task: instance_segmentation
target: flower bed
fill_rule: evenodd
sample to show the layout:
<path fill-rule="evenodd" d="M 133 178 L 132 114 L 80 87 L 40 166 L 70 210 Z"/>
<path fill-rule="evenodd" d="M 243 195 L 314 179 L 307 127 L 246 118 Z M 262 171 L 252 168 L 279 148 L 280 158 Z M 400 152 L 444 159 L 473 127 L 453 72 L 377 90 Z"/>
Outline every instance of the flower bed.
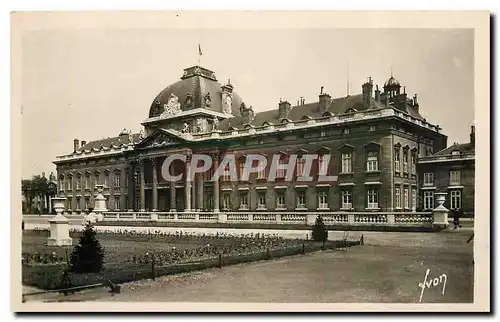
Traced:
<path fill-rule="evenodd" d="M 296 239 L 285 239 L 276 235 L 256 234 L 231 234 L 227 233 L 203 234 L 197 234 L 180 231 L 169 233 L 158 231 L 146 231 L 140 232 L 124 230 L 120 231 L 98 231 L 98 237 L 105 250 L 104 266 L 103 271 L 97 274 L 69 274 L 72 286 L 78 286 L 98 283 L 102 283 L 109 279 L 115 283 L 121 283 L 156 276 L 173 274 L 214 267 L 303 253 L 317 250 L 322 247 L 321 243 L 317 243 Z M 45 289 L 56 289 L 60 287 L 63 273 L 67 269 L 66 258 L 67 254 L 71 253 L 71 247 L 49 247 L 45 245 L 49 232 L 41 229 L 23 233 L 23 283 Z M 76 245 L 80 232 L 73 230 L 70 234 Z M 332 248 L 337 247 L 339 243 L 328 242 L 325 247 Z"/>

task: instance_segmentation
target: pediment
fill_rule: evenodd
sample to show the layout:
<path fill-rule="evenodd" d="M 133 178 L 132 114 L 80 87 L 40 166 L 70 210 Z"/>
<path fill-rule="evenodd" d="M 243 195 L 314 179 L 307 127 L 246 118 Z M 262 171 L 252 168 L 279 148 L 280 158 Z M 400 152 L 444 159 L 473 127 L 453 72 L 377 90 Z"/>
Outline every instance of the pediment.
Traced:
<path fill-rule="evenodd" d="M 181 137 L 175 136 L 162 130 L 160 130 L 155 132 L 151 135 L 136 145 L 135 149 L 146 149 L 164 147 L 177 146 L 185 142 Z"/>

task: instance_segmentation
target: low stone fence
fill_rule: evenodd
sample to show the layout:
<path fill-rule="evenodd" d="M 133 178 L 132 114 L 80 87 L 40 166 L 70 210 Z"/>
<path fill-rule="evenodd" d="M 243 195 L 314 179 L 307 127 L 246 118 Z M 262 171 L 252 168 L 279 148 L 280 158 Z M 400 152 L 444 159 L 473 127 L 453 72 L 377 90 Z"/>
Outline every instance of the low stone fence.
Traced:
<path fill-rule="evenodd" d="M 108 211 L 103 214 L 103 222 L 109 221 L 116 222 L 122 221 L 131 222 L 161 222 L 198 223 L 251 224 L 297 224 L 313 226 L 318 215 L 321 215 L 325 225 L 344 226 L 416 226 L 425 227 L 432 226 L 434 219 L 433 212 L 324 212 L 217 212 L 124 212 Z"/>

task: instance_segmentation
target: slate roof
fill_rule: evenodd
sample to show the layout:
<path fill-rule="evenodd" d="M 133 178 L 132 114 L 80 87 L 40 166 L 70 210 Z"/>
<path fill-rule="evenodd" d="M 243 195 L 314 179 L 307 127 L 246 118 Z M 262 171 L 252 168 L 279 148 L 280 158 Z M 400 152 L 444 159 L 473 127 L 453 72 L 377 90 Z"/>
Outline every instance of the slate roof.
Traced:
<path fill-rule="evenodd" d="M 453 151 L 459 150 L 462 154 L 475 154 L 475 144 L 471 143 L 464 143 L 462 144 L 454 144 L 448 147 L 433 154 L 432 156 L 446 156 L 451 155 Z"/>
<path fill-rule="evenodd" d="M 328 107 L 327 111 L 334 115 L 347 113 L 351 109 L 358 111 L 363 111 L 369 108 L 373 109 L 388 108 L 384 104 L 376 101 L 372 98 L 371 107 L 366 106 L 363 102 L 363 98 L 362 94 L 358 94 L 332 99 Z M 313 118 L 318 118 L 323 116 L 318 107 L 319 102 L 313 102 L 308 104 L 292 106 L 287 118 L 292 121 L 297 121 L 302 119 L 306 116 Z M 281 119 L 278 118 L 278 108 L 274 109 L 255 113 L 254 118 L 250 124 L 254 126 L 262 126 L 264 122 L 267 122 L 277 124 L 281 123 Z M 245 125 L 241 116 L 237 116 L 221 121 L 218 128 L 223 131 L 228 131 L 231 127 L 236 128 L 241 128 Z M 423 120 L 423 118 L 415 108 L 408 104 L 407 103 L 405 112 L 418 119 Z"/>
<path fill-rule="evenodd" d="M 88 151 L 89 150 L 100 150 L 103 148 L 107 149 L 113 146 L 116 147 L 120 147 L 124 145 L 128 145 L 130 142 L 131 144 L 129 135 L 120 135 L 116 137 L 106 138 L 98 140 L 87 142 L 84 146 L 79 148 L 76 152 L 80 152 L 84 150 Z M 132 143 L 136 143 L 140 141 L 140 133 L 132 134 Z"/>

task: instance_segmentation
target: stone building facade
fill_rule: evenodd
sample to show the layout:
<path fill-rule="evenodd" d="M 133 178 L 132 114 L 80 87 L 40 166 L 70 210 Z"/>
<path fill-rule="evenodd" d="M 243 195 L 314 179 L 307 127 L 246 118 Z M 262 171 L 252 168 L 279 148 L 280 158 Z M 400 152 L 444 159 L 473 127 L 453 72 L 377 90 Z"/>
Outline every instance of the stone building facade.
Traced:
<path fill-rule="evenodd" d="M 421 188 L 421 208 L 425 210 L 433 208 L 435 201 L 435 193 L 445 193 L 447 196 L 444 206 L 450 209 L 460 209 L 467 215 L 474 215 L 475 173 L 475 127 L 471 126 L 470 142 L 460 144 L 456 143 L 429 156 L 421 157 L 418 162 L 419 184 Z"/>
<path fill-rule="evenodd" d="M 295 106 L 280 98 L 277 109 L 257 113 L 239 97 L 230 81 L 223 85 L 218 82 L 214 72 L 199 66 L 186 68 L 179 81 L 167 87 L 152 101 L 147 119 L 142 122 L 145 130 L 135 134 L 123 131 L 116 137 L 88 142 L 75 139 L 72 153 L 58 157 L 54 162 L 57 166 L 59 193 L 67 198 L 67 209 L 74 211 L 87 211 L 92 207 L 96 184 L 104 184 L 109 210 L 192 211 L 292 211 L 297 210 L 318 211 L 411 211 L 419 208 L 417 161 L 445 148 L 447 137 L 441 133 L 441 128 L 428 122 L 421 114 L 416 94 L 409 99 L 403 86 L 392 76 L 385 83 L 381 91 L 370 78 L 361 86 L 361 94 L 333 98 L 321 88 L 316 102 L 307 103 L 301 98 Z M 268 161 L 268 166 L 253 174 L 245 181 L 231 182 L 223 175 L 220 180 L 212 181 L 210 176 L 226 156 L 234 155 L 238 170 L 250 154 L 262 154 Z M 174 153 L 186 154 L 186 162 L 173 162 L 170 167 L 173 173 L 187 173 L 191 156 L 198 153 L 209 154 L 214 160 L 212 171 L 196 175 L 194 181 L 167 182 L 162 174 L 164 158 Z M 276 180 L 268 182 L 267 177 L 272 158 L 279 154 L 279 163 L 286 166 L 293 154 L 299 157 L 291 180 L 284 180 L 287 171 L 279 171 Z M 301 156 L 306 154 L 318 154 L 320 159 L 314 162 L 312 168 L 313 181 L 303 182 L 296 179 L 304 167 Z M 318 177 L 320 167 L 327 170 L 327 175 L 338 176 L 337 182 L 319 182 Z M 327 167 L 325 161 L 329 156 L 330 160 Z"/>

